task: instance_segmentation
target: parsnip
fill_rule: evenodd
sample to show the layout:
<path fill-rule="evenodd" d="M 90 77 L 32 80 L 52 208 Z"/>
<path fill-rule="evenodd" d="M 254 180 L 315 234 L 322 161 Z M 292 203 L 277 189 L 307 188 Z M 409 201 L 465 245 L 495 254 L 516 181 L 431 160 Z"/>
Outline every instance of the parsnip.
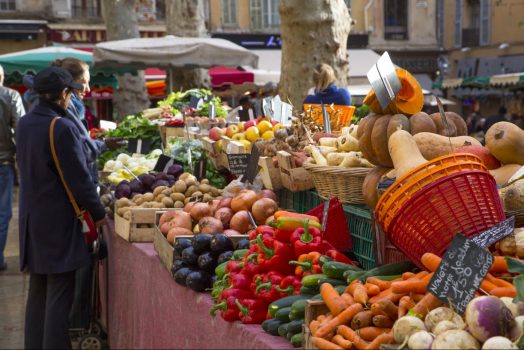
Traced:
<path fill-rule="evenodd" d="M 331 153 L 337 152 L 337 148 L 336 147 L 324 146 L 320 146 L 318 147 L 323 156 L 327 157 L 326 156 Z"/>
<path fill-rule="evenodd" d="M 322 146 L 337 147 L 337 138 L 323 137 L 319 139 L 319 143 L 321 147 Z"/>
<path fill-rule="evenodd" d="M 312 157 L 313 157 L 317 165 L 323 166 L 327 166 L 328 164 L 326 159 L 322 154 L 318 148 L 314 147 L 312 147 L 311 150 Z"/>
<path fill-rule="evenodd" d="M 356 152 L 342 152 L 340 153 L 331 153 L 327 155 L 326 159 L 329 166 L 337 166 L 341 164 L 344 160 L 347 157 L 356 155 Z"/>
<path fill-rule="evenodd" d="M 361 167 L 374 168 L 375 166 L 366 159 L 365 158 L 361 158 L 360 163 L 361 163 L 360 165 Z"/>
<path fill-rule="evenodd" d="M 338 151 L 341 152 L 347 152 L 356 151 L 360 150 L 358 145 L 359 143 L 357 139 L 350 135 L 344 135 L 337 138 L 338 146 Z"/>
<path fill-rule="evenodd" d="M 343 158 L 345 159 L 341 162 L 339 166 L 344 167 L 360 167 L 361 165 L 361 159 L 356 152 L 349 152 L 351 153 Z"/>

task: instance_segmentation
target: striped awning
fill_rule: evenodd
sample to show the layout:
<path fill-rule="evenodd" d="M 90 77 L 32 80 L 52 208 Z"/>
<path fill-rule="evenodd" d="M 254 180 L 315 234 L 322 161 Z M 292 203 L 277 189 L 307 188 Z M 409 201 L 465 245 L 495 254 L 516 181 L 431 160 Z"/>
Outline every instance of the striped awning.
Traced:
<path fill-rule="evenodd" d="M 507 74 L 495 75 L 490 78 L 490 85 L 493 86 L 508 86 L 519 85 L 524 84 L 524 72 L 520 72 L 522 73 L 515 73 Z"/>

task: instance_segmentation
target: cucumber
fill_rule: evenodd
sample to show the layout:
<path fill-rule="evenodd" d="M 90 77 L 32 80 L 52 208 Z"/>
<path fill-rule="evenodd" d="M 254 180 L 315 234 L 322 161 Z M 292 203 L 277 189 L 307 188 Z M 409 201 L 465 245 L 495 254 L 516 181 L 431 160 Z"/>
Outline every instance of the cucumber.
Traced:
<path fill-rule="evenodd" d="M 293 296 L 288 296 L 277 300 L 271 303 L 269 306 L 268 310 L 271 317 L 275 317 L 276 312 L 281 308 L 290 306 L 295 302 L 299 300 L 307 299 L 307 296 L 301 295 L 291 295 Z"/>
<path fill-rule="evenodd" d="M 291 307 L 284 307 L 286 308 L 281 308 L 277 311 L 275 315 L 275 319 L 282 320 L 280 321 L 286 322 L 290 322 L 289 314 L 291 311 Z"/>
<path fill-rule="evenodd" d="M 329 283 L 333 286 L 342 286 L 346 287 L 347 285 L 346 281 L 330 278 L 321 278 L 319 281 L 319 286 L 324 283 Z"/>
<path fill-rule="evenodd" d="M 287 329 L 288 333 L 296 334 L 302 332 L 302 326 L 304 323 L 304 319 L 297 319 L 299 320 L 294 320 L 289 323 Z"/>
<path fill-rule="evenodd" d="M 300 313 L 304 314 L 307 302 L 307 299 L 302 299 L 304 300 L 299 300 L 295 302 L 291 305 L 291 311 L 295 312 L 296 313 Z"/>
<path fill-rule="evenodd" d="M 297 333 L 292 337 L 290 341 L 291 341 L 292 346 L 296 348 L 302 347 L 303 339 L 303 334 L 301 333 Z"/>
<path fill-rule="evenodd" d="M 395 263 L 383 265 L 372 269 L 366 272 L 366 277 L 379 276 L 398 275 L 403 273 L 409 271 L 413 270 L 416 266 L 412 263 L 408 261 L 404 261 L 406 262 Z"/>
<path fill-rule="evenodd" d="M 313 296 L 319 293 L 319 287 L 318 285 L 313 287 L 302 286 L 300 289 L 300 295 L 304 296 L 309 297 Z"/>
<path fill-rule="evenodd" d="M 269 325 L 267 325 L 268 330 L 266 331 L 270 334 L 274 336 L 278 336 L 278 327 L 284 323 L 284 322 L 281 321 L 276 319 L 271 319 Z"/>
<path fill-rule="evenodd" d="M 318 287 L 319 285 L 318 283 L 321 278 L 327 278 L 327 276 L 323 274 L 311 274 L 313 275 L 309 275 L 302 278 L 302 285 L 306 287 Z"/>
<path fill-rule="evenodd" d="M 268 319 L 264 321 L 263 321 L 261 325 L 261 326 L 263 329 L 263 330 L 267 332 L 268 330 L 268 324 L 272 321 L 274 320 L 272 319 Z"/>
<path fill-rule="evenodd" d="M 305 312 L 303 312 L 291 310 L 289 314 L 289 318 L 291 322 L 292 321 L 303 319 L 305 315 Z"/>
<path fill-rule="evenodd" d="M 366 274 L 366 271 L 357 271 L 347 270 L 343 273 L 343 277 L 346 280 L 348 285 L 353 281 L 353 280 L 358 279 L 362 276 Z"/>
<path fill-rule="evenodd" d="M 289 324 L 289 321 L 288 323 L 284 323 L 279 326 L 278 329 L 278 335 L 283 336 L 281 337 L 286 337 L 287 333 L 287 328 Z"/>
<path fill-rule="evenodd" d="M 331 278 L 338 279 L 343 279 L 343 273 L 348 270 L 355 271 L 361 271 L 361 269 L 356 266 L 353 265 L 340 262 L 332 261 L 330 261 L 325 263 L 322 267 L 322 273 Z"/>
<path fill-rule="evenodd" d="M 397 275 L 381 276 L 372 276 L 380 280 L 385 281 L 391 281 L 402 277 L 402 275 L 401 274 Z"/>
<path fill-rule="evenodd" d="M 289 341 L 291 341 L 291 339 L 294 335 L 294 333 L 288 332 L 286 335 L 286 339 Z"/>

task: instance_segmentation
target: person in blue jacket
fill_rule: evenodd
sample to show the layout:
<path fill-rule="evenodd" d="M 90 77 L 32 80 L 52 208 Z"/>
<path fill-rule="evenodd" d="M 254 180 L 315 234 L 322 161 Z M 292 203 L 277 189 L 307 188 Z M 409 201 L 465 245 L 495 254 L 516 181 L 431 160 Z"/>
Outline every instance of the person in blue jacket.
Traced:
<path fill-rule="evenodd" d="M 315 67 L 313 74 L 313 79 L 315 86 L 314 95 L 309 95 L 304 99 L 304 104 L 324 104 L 329 105 L 331 104 L 349 106 L 351 105 L 351 97 L 349 91 L 345 88 L 339 87 L 335 84 L 336 80 L 335 74 L 333 68 L 327 64 L 320 64 Z"/>
<path fill-rule="evenodd" d="M 60 117 L 55 125 L 54 134 L 56 151 L 65 180 L 78 204 L 89 212 L 99 228 L 105 221 L 105 210 L 101 204 L 86 161 L 77 127 L 64 116 L 73 90 L 82 88 L 73 79 L 69 71 L 56 67 L 49 67 L 38 73 L 34 79 L 34 89 L 39 95 L 39 100 L 29 113 L 22 117 L 16 129 L 17 160 L 20 176 L 19 221 L 20 249 L 20 268 L 30 273 L 29 289 L 26 309 L 25 332 L 25 348 L 72 348 L 68 331 L 69 321 L 69 313 L 73 299 L 75 279 L 75 271 L 90 264 L 90 257 L 82 228 L 82 224 L 77 217 L 59 176 L 50 149 L 50 123 L 56 116 Z"/>

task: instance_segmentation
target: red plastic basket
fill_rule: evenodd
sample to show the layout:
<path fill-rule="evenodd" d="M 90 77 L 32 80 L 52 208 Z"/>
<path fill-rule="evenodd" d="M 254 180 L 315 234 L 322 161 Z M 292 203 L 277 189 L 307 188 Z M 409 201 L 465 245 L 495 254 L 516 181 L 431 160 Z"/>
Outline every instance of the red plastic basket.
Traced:
<path fill-rule="evenodd" d="M 404 253 L 414 263 L 421 267 L 420 259 L 424 253 L 429 252 L 442 256 L 456 233 L 461 233 L 470 238 L 506 219 L 497 188 L 495 180 L 487 171 L 473 170 L 447 176 L 422 189 L 417 193 L 402 206 L 393 219 L 389 228 L 388 236 L 392 243 Z"/>
<path fill-rule="evenodd" d="M 324 230 L 324 239 L 333 245 L 336 249 L 341 251 L 348 250 L 352 248 L 351 238 L 343 207 L 338 198 L 334 197 L 330 199 L 328 213 L 328 219 L 325 232 Z M 318 217 L 321 222 L 323 217 L 325 201 L 318 206 L 309 211 L 307 214 Z"/>

